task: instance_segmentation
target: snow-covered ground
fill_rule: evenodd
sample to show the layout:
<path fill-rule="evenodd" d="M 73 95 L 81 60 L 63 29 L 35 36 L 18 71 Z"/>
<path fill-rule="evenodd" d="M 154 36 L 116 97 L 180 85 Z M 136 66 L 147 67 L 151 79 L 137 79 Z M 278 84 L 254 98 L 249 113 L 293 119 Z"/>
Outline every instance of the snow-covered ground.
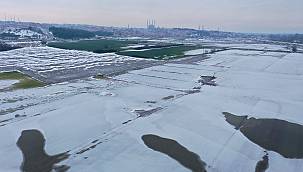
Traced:
<path fill-rule="evenodd" d="M 126 70 L 127 67 L 131 65 L 133 67 L 139 67 L 151 62 L 153 60 L 138 58 L 129 57 L 113 54 L 115 53 L 109 53 L 99 54 L 85 51 L 67 50 L 60 49 L 48 47 L 28 47 L 26 48 L 18 49 L 4 52 L 0 52 L 0 71 L 15 70 L 19 70 L 26 74 L 31 75 L 38 79 L 48 83 L 53 83 L 76 79 L 95 75 L 99 73 L 112 73 Z"/>
<path fill-rule="evenodd" d="M 7 88 L 13 85 L 14 84 L 20 82 L 17 80 L 0 80 L 0 90 L 6 88 Z"/>
<path fill-rule="evenodd" d="M 159 151 L 160 147 L 153 149 L 142 137 L 150 134 L 177 141 L 171 143 L 179 145 L 171 148 L 183 147 L 182 152 L 196 153 L 195 159 L 201 159 L 205 164 L 201 163 L 208 172 L 233 172 L 254 171 L 257 164 L 265 154 L 263 147 L 249 139 L 232 125 L 227 122 L 222 112 L 228 112 L 239 116 L 246 115 L 259 119 L 278 119 L 302 125 L 303 95 L 302 87 L 303 83 L 303 54 L 270 53 L 247 51 L 231 50 L 217 53 L 197 64 L 175 64 L 171 63 L 130 72 L 107 80 L 101 80 L 87 79 L 53 85 L 43 88 L 38 88 L 0 93 L 0 171 L 7 172 L 19 171 L 23 159 L 22 154 L 16 143 L 23 130 L 35 129 L 41 131 L 46 141 L 45 151 L 51 155 L 69 151 L 70 157 L 60 163 L 71 167 L 69 171 L 83 172 L 114 171 L 140 172 L 169 171 L 180 172 L 189 171 L 190 165 L 185 168 L 178 158 L 167 155 Z M 277 151 L 268 150 L 269 164 L 268 172 L 295 172 L 303 170 L 303 160 L 285 158 Z M 201 81 L 202 76 L 214 76 L 217 86 L 210 86 Z M 33 64 L 33 68 L 39 70 L 39 64 Z M 75 55 L 76 63 L 82 60 Z M 301 131 L 295 131 L 289 134 L 295 134 Z M 58 61 L 64 63 L 64 59 Z"/>
<path fill-rule="evenodd" d="M 228 43 L 217 43 L 214 45 L 221 47 L 234 48 L 251 49 L 261 50 L 278 51 L 291 51 L 289 50 L 291 49 L 284 45 L 264 44 L 255 44 L 257 43 L 249 44 L 240 44 Z"/>
<path fill-rule="evenodd" d="M 128 45 L 130 46 L 122 47 L 121 48 L 121 49 L 125 49 L 138 48 L 144 47 L 146 45 Z"/>
<path fill-rule="evenodd" d="M 204 48 L 206 49 L 198 49 L 185 52 L 184 55 L 190 55 L 188 56 L 197 55 L 208 53 L 211 52 L 211 49 L 210 49 Z"/>
<path fill-rule="evenodd" d="M 7 33 L 17 35 L 23 38 L 24 37 L 33 37 L 33 36 L 37 37 L 41 37 L 44 36 L 40 33 L 27 29 L 20 29 L 12 28 L 9 28 L 5 29 L 1 31 L 0 32 L 3 33 Z"/>
<path fill-rule="evenodd" d="M 137 60 L 139 59 L 128 57 L 120 56 L 113 53 L 102 54 L 98 54 L 89 52 L 72 50 L 64 50 L 55 48 L 47 47 L 36 47 L 32 48 L 28 47 L 28 48 L 17 49 L 15 50 L 3 52 L 0 53 L 0 59 L 2 62 L 0 65 L 0 67 L 14 66 L 28 68 L 34 71 L 37 71 L 42 74 L 50 70 L 55 70 L 75 68 L 86 67 L 84 68 L 89 69 L 95 66 L 104 66 L 109 65 L 113 63 L 122 63 L 127 60 L 128 61 Z"/>

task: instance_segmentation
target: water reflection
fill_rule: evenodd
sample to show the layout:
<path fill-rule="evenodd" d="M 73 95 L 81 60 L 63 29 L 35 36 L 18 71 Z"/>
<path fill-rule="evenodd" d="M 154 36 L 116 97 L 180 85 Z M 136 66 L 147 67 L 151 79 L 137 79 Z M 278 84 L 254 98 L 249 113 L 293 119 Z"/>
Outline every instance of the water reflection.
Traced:
<path fill-rule="evenodd" d="M 298 124 L 282 120 L 276 119 L 264 119 L 248 118 L 248 116 L 239 116 L 226 112 L 224 112 L 225 117 L 227 122 L 232 125 L 251 141 L 263 148 L 267 150 L 276 152 L 286 158 L 297 159 L 303 159 L 303 126 Z"/>
<path fill-rule="evenodd" d="M 19 147 L 22 152 L 23 156 L 23 162 L 21 166 L 21 171 L 24 172 L 49 172 L 53 170 L 56 172 L 63 172 L 67 171 L 70 167 L 63 165 L 54 165 L 68 158 L 68 156 L 69 156 L 67 152 L 58 154 L 53 156 L 48 155 L 45 151 L 44 149 L 45 145 L 45 139 L 42 133 L 38 130 L 24 130 L 19 138 L 17 142 L 17 146 Z"/>
<path fill-rule="evenodd" d="M 154 150 L 165 154 L 179 162 L 180 164 L 194 172 L 206 172 L 205 165 L 206 167 L 206 163 L 202 161 L 198 155 L 190 151 L 186 148 L 174 140 L 160 137 L 155 135 L 146 135 L 142 136 L 142 138 L 143 142 L 144 140 L 145 145 Z"/>

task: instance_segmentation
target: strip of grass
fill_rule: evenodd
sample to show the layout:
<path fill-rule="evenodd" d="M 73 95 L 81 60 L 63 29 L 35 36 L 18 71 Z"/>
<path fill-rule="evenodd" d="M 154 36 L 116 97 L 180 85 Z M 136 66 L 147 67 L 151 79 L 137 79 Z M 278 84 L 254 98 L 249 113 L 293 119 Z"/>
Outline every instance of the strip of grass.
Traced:
<path fill-rule="evenodd" d="M 175 46 L 177 47 L 172 47 L 156 49 L 151 49 L 143 51 L 125 51 L 119 52 L 116 54 L 122 55 L 134 57 L 143 58 L 162 59 L 173 59 L 183 57 L 185 52 L 188 51 L 196 49 L 199 49 L 199 47 L 195 46 Z"/>
<path fill-rule="evenodd" d="M 12 85 L 10 89 L 25 89 L 39 87 L 45 86 L 45 84 L 26 75 L 16 71 L 12 71 L 14 72 L 4 72 L 0 73 L 0 80 L 19 80 L 19 82 L 17 83 Z"/>
<path fill-rule="evenodd" d="M 101 40 L 85 40 L 74 42 L 57 42 L 49 43 L 48 46 L 56 48 L 72 50 L 77 50 L 88 51 L 98 53 L 102 53 L 115 52 L 120 51 L 122 47 L 125 47 L 129 45 L 130 44 L 135 44 L 139 42 L 137 41 L 117 40 L 111 40 L 103 39 Z"/>

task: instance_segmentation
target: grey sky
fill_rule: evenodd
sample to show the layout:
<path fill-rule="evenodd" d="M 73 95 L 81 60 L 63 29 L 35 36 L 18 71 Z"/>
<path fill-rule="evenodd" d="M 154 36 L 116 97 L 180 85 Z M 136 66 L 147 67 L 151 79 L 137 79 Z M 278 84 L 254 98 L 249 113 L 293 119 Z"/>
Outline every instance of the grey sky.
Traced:
<path fill-rule="evenodd" d="M 167 27 L 185 27 L 198 28 L 199 25 L 203 25 L 207 28 L 215 29 L 219 28 L 229 31 L 252 32 L 296 32 L 303 33 L 303 0 L 56 0 L 0 0 L 0 19 L 4 19 L 4 15 L 12 17 L 15 16 L 21 20 L 42 22 L 63 23 L 71 23 L 92 24 L 110 26 L 126 26 L 129 24 L 136 27 L 145 26 L 147 18 L 155 19 L 160 26 Z"/>

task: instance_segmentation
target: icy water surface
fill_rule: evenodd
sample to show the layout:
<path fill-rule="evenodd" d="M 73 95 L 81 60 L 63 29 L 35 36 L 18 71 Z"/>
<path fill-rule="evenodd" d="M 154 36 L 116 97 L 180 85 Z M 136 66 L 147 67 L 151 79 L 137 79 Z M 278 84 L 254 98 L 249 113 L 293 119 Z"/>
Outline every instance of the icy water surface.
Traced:
<path fill-rule="evenodd" d="M 179 162 L 180 164 L 194 172 L 206 172 L 205 165 L 206 167 L 206 163 L 201 160 L 199 156 L 193 152 L 190 151 L 186 148 L 174 140 L 166 138 L 164 138 L 154 135 L 145 135 L 141 137 L 147 147 L 154 150 L 165 154 Z"/>
<path fill-rule="evenodd" d="M 248 118 L 248 116 L 239 116 L 226 112 L 224 112 L 225 117 L 227 122 L 235 127 L 236 130 L 240 130 L 242 134 L 246 137 L 251 141 L 263 148 L 269 151 L 273 151 L 278 153 L 286 158 L 295 159 L 303 159 L 303 126 L 301 125 L 282 120 L 276 119 L 264 119 Z"/>
<path fill-rule="evenodd" d="M 24 172 L 49 172 L 53 170 L 56 172 L 63 172 L 67 171 L 70 167 L 63 165 L 54 165 L 68 158 L 69 155 L 66 153 L 62 153 L 52 156 L 48 155 L 45 151 L 44 149 L 45 143 L 45 139 L 43 135 L 40 131 L 36 130 L 24 130 L 21 135 L 17 142 L 17 146 L 19 147 L 22 152 L 23 156 L 23 162 L 21 166 L 21 171 Z"/>

